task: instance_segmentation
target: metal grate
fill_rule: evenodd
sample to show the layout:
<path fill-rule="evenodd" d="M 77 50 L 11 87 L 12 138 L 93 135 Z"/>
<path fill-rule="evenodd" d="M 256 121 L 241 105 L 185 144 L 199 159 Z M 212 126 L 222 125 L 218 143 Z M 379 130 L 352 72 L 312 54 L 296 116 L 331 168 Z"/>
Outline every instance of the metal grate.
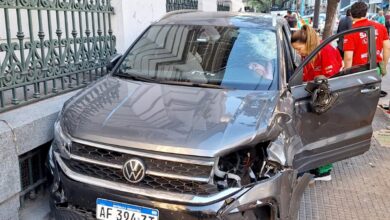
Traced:
<path fill-rule="evenodd" d="M 100 77 L 106 73 L 106 58 L 115 53 L 115 38 L 111 26 L 111 17 L 113 10 L 109 0 L 12 0 L 0 1 L 0 26 L 4 31 L 0 31 L 0 112 L 33 102 L 81 87 Z"/>
<path fill-rule="evenodd" d="M 149 189 L 156 190 L 166 191 L 178 193 L 185 193 L 195 195 L 211 195 L 217 193 L 218 189 L 216 185 L 206 183 L 202 183 L 194 181 L 182 180 L 146 175 L 144 179 L 140 182 L 136 184 L 133 184 L 127 181 L 123 175 L 122 169 L 117 169 L 89 163 L 72 160 L 67 160 L 63 159 L 65 163 L 70 169 L 83 175 L 89 176 L 97 178 L 114 182 L 118 182 L 131 185 Z"/>
<path fill-rule="evenodd" d="M 230 6 L 229 5 L 225 5 L 225 4 L 221 2 L 217 2 L 217 11 L 230 11 Z"/>
<path fill-rule="evenodd" d="M 48 177 L 47 168 L 46 170 L 45 164 L 50 144 L 51 143 L 49 143 L 39 147 L 20 156 L 19 155 L 19 160 L 21 180 L 21 187 L 22 191 L 20 194 L 23 203 L 24 196 L 30 193 L 35 194 L 38 188 L 42 186 L 43 183 L 45 183 Z"/>
<path fill-rule="evenodd" d="M 168 12 L 176 10 L 191 9 L 198 9 L 198 0 L 167 0 L 166 3 L 166 11 Z"/>

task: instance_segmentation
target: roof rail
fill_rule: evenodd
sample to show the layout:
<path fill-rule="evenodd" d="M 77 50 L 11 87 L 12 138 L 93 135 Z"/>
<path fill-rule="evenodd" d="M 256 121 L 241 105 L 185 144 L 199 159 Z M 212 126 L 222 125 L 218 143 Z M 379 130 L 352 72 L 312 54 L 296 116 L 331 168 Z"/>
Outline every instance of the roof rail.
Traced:
<path fill-rule="evenodd" d="M 161 21 L 163 19 L 165 19 L 173 15 L 186 13 L 195 12 L 199 10 L 187 9 L 183 9 L 181 10 L 177 10 L 166 13 L 163 17 L 158 20 Z"/>

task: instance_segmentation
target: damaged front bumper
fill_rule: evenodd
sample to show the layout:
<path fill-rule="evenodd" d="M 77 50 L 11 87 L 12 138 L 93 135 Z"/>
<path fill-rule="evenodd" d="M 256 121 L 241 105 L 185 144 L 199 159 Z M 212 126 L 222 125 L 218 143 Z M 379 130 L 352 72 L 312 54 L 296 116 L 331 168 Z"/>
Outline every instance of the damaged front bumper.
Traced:
<path fill-rule="evenodd" d="M 245 219 L 249 220 L 262 219 L 294 219 L 297 213 L 301 197 L 310 179 L 308 175 L 304 175 L 297 179 L 296 173 L 291 170 L 285 170 L 280 172 L 269 178 L 236 190 L 232 193 L 221 196 L 214 196 L 204 200 L 202 203 L 187 203 L 180 200 L 176 201 L 152 198 L 144 195 L 140 195 L 137 191 L 114 190 L 104 186 L 96 184 L 93 181 L 88 183 L 77 180 L 70 175 L 66 167 L 65 168 L 58 157 L 58 159 L 51 154 L 49 163 L 54 179 L 51 195 L 51 201 L 52 215 L 56 219 L 95 219 L 96 200 L 100 198 L 135 205 L 158 209 L 161 220 L 166 220 L 182 219 L 186 220 L 199 219 L 217 219 L 236 220 Z"/>

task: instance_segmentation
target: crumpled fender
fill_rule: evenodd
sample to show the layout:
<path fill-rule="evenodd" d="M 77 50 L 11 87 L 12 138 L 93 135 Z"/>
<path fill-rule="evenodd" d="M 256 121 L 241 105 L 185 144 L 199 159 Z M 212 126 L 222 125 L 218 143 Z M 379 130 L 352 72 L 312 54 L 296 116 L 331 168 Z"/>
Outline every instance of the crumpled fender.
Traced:
<path fill-rule="evenodd" d="M 297 218 L 300 202 L 305 189 L 307 186 L 311 178 L 311 174 L 305 174 L 297 178 L 297 172 L 290 169 L 291 170 L 285 170 L 270 178 L 259 182 L 251 186 L 247 191 L 236 198 L 230 204 L 226 205 L 220 209 L 217 216 L 221 219 L 229 219 L 228 215 L 233 213 L 242 212 L 269 204 L 278 205 L 276 208 L 276 219 L 286 220 L 295 219 Z M 252 220 L 251 218 L 244 218 L 247 220 Z M 253 217 L 253 220 L 257 219 Z"/>

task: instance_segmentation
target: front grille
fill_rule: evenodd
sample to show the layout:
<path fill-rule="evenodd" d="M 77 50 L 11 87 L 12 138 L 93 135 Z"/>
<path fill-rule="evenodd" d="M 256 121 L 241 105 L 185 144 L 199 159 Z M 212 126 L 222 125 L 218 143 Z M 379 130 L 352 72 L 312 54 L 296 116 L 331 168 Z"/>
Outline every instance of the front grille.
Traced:
<path fill-rule="evenodd" d="M 196 195 L 210 195 L 214 194 L 218 192 L 217 186 L 211 184 L 185 180 L 172 179 L 168 178 L 149 175 L 146 175 L 144 179 L 140 182 L 136 184 L 133 184 L 127 181 L 123 175 L 122 170 L 90 163 L 83 162 L 75 160 L 70 160 L 62 159 L 65 163 L 70 169 L 83 175 L 97 178 L 114 182 L 122 183 L 143 188 L 166 191 L 177 193 L 182 193 Z"/>
<path fill-rule="evenodd" d="M 141 157 L 133 155 L 105 149 L 97 148 L 74 142 L 72 144 L 72 154 L 82 157 L 103 162 L 119 165 L 123 165 L 127 161 L 132 158 L 135 157 L 141 158 L 145 163 L 148 170 L 162 173 L 179 175 L 184 176 L 192 177 L 209 178 L 210 176 L 212 167 L 210 166 L 185 163 L 163 160 L 156 159 L 145 157 Z"/>

